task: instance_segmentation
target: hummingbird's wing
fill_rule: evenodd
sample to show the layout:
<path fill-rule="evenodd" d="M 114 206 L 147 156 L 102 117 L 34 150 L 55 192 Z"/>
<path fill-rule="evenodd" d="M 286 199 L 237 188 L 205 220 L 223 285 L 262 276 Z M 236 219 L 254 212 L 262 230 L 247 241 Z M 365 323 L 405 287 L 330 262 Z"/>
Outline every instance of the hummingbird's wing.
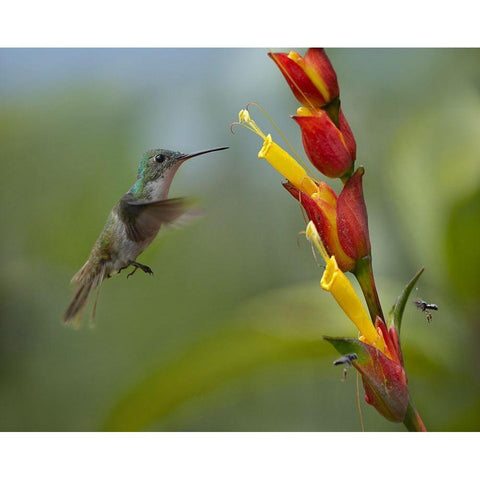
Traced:
<path fill-rule="evenodd" d="M 190 202 L 183 198 L 168 199 L 150 202 L 136 199 L 127 193 L 120 201 L 120 215 L 126 227 L 127 236 L 133 241 L 140 242 L 155 235 L 162 224 L 171 224 L 187 213 L 189 209 Z"/>

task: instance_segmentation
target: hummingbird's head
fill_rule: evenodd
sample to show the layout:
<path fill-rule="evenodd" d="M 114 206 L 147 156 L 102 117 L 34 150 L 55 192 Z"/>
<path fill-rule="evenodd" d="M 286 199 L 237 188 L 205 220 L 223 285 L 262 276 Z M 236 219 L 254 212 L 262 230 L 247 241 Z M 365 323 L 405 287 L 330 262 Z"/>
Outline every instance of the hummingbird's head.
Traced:
<path fill-rule="evenodd" d="M 177 169 L 182 159 L 182 153 L 163 149 L 154 149 L 146 152 L 142 157 L 139 167 L 138 174 L 138 178 L 143 180 L 146 183 L 157 180 L 159 178 L 165 175 L 166 172 L 173 168 Z"/>
<path fill-rule="evenodd" d="M 230 147 L 219 147 L 212 149 L 206 150 L 189 154 L 163 149 L 155 149 L 147 151 L 142 157 L 139 167 L 137 177 L 137 181 L 133 188 L 134 191 L 148 197 L 166 196 L 171 183 L 176 172 L 180 166 L 185 160 L 208 153 L 229 148 Z"/>

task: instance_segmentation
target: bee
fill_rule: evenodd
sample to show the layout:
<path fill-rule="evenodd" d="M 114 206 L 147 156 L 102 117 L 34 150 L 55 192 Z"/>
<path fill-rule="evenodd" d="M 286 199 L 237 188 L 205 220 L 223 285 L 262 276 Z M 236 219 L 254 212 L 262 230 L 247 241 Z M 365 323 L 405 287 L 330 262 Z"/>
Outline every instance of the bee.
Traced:
<path fill-rule="evenodd" d="M 438 311 L 438 306 L 435 304 L 430 304 L 418 298 L 415 302 L 413 302 L 416 307 L 423 312 L 425 312 L 428 324 L 432 321 L 432 314 L 430 310 Z"/>
<path fill-rule="evenodd" d="M 358 360 L 358 358 L 357 354 L 353 353 L 349 353 L 341 357 L 333 362 L 333 365 L 344 365 L 342 381 L 346 380 L 348 368 L 352 365 L 352 361 Z"/>

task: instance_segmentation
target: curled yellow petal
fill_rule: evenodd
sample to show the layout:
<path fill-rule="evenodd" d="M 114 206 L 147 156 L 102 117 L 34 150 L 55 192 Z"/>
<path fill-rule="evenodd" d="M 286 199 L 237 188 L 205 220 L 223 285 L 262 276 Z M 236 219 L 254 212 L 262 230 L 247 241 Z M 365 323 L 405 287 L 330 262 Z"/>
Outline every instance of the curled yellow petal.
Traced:
<path fill-rule="evenodd" d="M 339 268 L 333 255 L 327 263 L 326 268 L 320 283 L 321 287 L 332 294 L 339 305 L 350 319 L 356 326 L 360 332 L 362 341 L 376 348 L 390 358 L 390 355 L 383 339 L 378 333 L 361 301 L 347 277 Z"/>
<path fill-rule="evenodd" d="M 270 134 L 265 137 L 263 146 L 258 155 L 259 158 L 265 159 L 280 173 L 292 183 L 295 187 L 311 196 L 318 191 L 315 183 L 307 174 L 305 170 L 297 161 L 278 145 L 274 143 Z"/>

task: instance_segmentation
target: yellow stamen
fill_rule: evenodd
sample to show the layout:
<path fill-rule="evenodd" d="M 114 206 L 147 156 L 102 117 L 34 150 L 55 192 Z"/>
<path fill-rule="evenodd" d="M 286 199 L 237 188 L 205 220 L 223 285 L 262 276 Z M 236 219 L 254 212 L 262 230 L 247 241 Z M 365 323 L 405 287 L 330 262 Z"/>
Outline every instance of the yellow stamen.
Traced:
<path fill-rule="evenodd" d="M 338 266 L 334 256 L 329 257 L 314 224 L 310 221 L 307 227 L 306 232 L 307 237 L 317 248 L 322 255 L 326 262 L 326 268 L 320 283 L 321 287 L 332 294 L 336 301 L 350 319 L 356 326 L 360 333 L 360 340 L 376 348 L 390 358 L 390 355 L 383 339 L 378 333 L 371 321 L 369 316 L 361 300 L 348 279 Z"/>
<path fill-rule="evenodd" d="M 258 135 L 265 140 L 266 136 L 265 135 L 257 125 L 253 119 L 251 119 L 249 112 L 245 109 L 244 109 L 239 112 L 239 124 L 247 128 Z"/>
<path fill-rule="evenodd" d="M 258 157 L 266 159 L 275 169 L 291 182 L 295 187 L 311 196 L 318 191 L 315 183 L 307 174 L 305 170 L 297 161 L 278 145 L 274 143 L 270 134 L 264 137 L 264 143 L 262 148 L 258 154 Z"/>

